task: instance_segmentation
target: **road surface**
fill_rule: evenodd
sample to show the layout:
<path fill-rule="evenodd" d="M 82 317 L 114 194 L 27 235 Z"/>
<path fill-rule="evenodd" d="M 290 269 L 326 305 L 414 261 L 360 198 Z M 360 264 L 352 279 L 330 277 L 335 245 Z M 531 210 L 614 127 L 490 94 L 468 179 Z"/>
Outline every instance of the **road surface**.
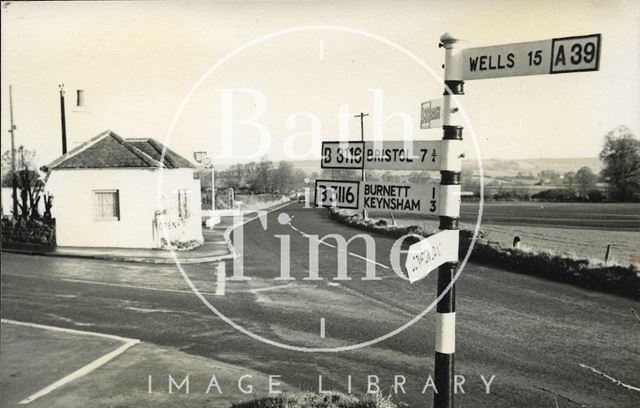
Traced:
<path fill-rule="evenodd" d="M 305 353 L 268 345 L 236 330 L 209 310 L 190 290 L 175 266 L 135 264 L 31 256 L 2 253 L 2 318 L 94 331 L 129 337 L 250 368 L 269 374 L 282 374 L 282 380 L 305 390 L 318 390 L 318 376 L 323 376 L 323 389 L 347 390 L 350 375 L 353 393 L 366 392 L 368 376 L 378 376 L 380 388 L 385 395 L 392 391 L 395 376 L 404 376 L 404 394 L 400 388 L 392 396 L 395 401 L 410 407 L 432 406 L 432 389 L 422 392 L 433 365 L 435 323 L 432 312 L 396 336 L 360 349 L 333 353 Z M 457 285 L 457 330 L 456 373 L 464 377 L 463 392 L 457 395 L 458 407 L 554 407 L 554 396 L 541 388 L 559 394 L 559 407 L 576 406 L 562 397 L 593 407 L 633 407 L 640 401 L 640 394 L 613 383 L 579 364 L 592 367 L 630 385 L 639 386 L 639 324 L 631 309 L 638 309 L 638 302 L 483 266 L 468 264 Z M 230 261 L 222 265 L 184 265 L 184 271 L 213 307 L 246 330 L 271 341 L 301 347 L 343 347 L 377 339 L 412 320 L 435 299 L 435 274 L 413 285 L 396 276 L 390 268 L 389 252 L 394 240 L 375 235 L 376 280 L 363 280 L 368 262 L 363 239 L 350 243 L 348 261 L 349 281 L 335 281 L 338 259 L 335 247 L 320 245 L 318 271 L 322 280 L 303 280 L 309 273 L 309 235 L 340 234 L 348 239 L 361 232 L 331 221 L 325 209 L 304 209 L 301 204 L 293 204 L 248 223 L 243 230 L 243 274 L 249 281 L 220 281 L 221 270 L 229 277 L 233 269 Z M 292 280 L 275 280 L 280 274 L 281 244 L 289 236 Z M 481 376 L 487 381 L 495 375 L 488 395 Z M 278 221 L 283 212 L 291 218 L 289 225 Z M 140 387 L 145 390 L 146 373 L 140 373 Z M 241 237 L 233 236 L 237 247 Z M 324 338 L 320 335 L 324 321 Z"/>

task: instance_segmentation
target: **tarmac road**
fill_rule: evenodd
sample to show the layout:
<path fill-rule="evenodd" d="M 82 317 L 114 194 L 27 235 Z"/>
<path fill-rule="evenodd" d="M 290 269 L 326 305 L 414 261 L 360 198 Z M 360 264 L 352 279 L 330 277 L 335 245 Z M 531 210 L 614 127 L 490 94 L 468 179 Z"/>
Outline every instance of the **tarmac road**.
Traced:
<path fill-rule="evenodd" d="M 323 376 L 322 388 L 346 391 L 350 374 L 353 392 L 366 392 L 367 376 L 377 375 L 382 392 L 388 395 L 397 374 L 405 377 L 404 393 L 393 394 L 393 399 L 412 407 L 432 406 L 431 388 L 422 393 L 428 375 L 433 372 L 434 322 L 432 313 L 391 338 L 354 351 L 307 353 L 270 346 L 236 330 L 214 314 L 191 292 L 176 267 L 31 256 L 2 253 L 2 318 L 94 331 L 129 337 L 250 368 L 269 374 L 280 374 L 283 381 L 304 389 L 318 391 L 318 376 Z M 576 405 L 561 398 L 565 397 L 591 407 L 633 407 L 640 403 L 640 393 L 626 389 L 578 364 L 590 366 L 627 384 L 640 387 L 638 322 L 630 309 L 638 309 L 638 302 L 470 263 L 457 283 L 457 334 L 456 373 L 465 377 L 464 394 L 457 394 L 458 407 L 554 407 L 554 396 L 538 387 L 560 394 L 559 407 Z M 265 223 L 256 218 L 244 227 L 243 272 L 251 281 L 225 281 L 224 295 L 220 294 L 219 265 L 184 265 L 184 271 L 212 305 L 242 327 L 271 341 L 302 347 L 340 347 L 373 340 L 407 323 L 434 300 L 435 274 L 412 286 L 389 270 L 389 252 L 394 240 L 375 235 L 376 276 L 382 280 L 362 280 L 368 263 L 363 240 L 354 240 L 349 247 L 348 265 L 349 281 L 335 281 L 338 258 L 335 248 L 321 244 L 319 254 L 319 280 L 303 280 L 309 273 L 309 241 L 302 233 L 324 236 L 334 232 L 348 239 L 359 232 L 329 220 L 325 209 L 303 209 L 301 204 L 292 204 L 269 214 Z M 282 237 L 289 236 L 292 280 L 279 280 Z M 282 212 L 292 217 L 290 225 L 277 222 Z M 481 376 L 487 381 L 495 375 L 488 395 Z M 228 278 L 233 268 L 228 261 L 224 266 Z M 321 318 L 325 325 L 325 337 L 321 338 Z M 140 373 L 142 385 L 147 374 Z"/>

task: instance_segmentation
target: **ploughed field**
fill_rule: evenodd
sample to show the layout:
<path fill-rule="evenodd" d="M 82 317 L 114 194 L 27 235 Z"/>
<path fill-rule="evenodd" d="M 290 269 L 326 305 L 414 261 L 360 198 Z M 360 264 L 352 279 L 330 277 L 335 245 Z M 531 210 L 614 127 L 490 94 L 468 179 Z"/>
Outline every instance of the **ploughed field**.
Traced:
<path fill-rule="evenodd" d="M 604 261 L 607 245 L 612 244 L 609 259 L 610 263 L 627 265 L 633 262 L 640 263 L 640 253 L 637 248 L 637 243 L 640 238 L 640 203 L 560 203 L 538 202 L 517 202 L 499 203 L 489 202 L 484 204 L 482 211 L 481 230 L 486 241 L 496 242 L 503 246 L 511 246 L 515 235 L 521 239 L 520 247 L 525 250 L 544 251 L 597 261 Z M 461 229 L 473 229 L 479 212 L 479 203 L 461 203 Z M 393 214 L 399 225 L 426 224 L 437 230 L 437 220 L 432 217 L 421 216 L 413 214 Z M 370 216 L 389 220 L 391 214 L 382 212 L 370 212 Z"/>

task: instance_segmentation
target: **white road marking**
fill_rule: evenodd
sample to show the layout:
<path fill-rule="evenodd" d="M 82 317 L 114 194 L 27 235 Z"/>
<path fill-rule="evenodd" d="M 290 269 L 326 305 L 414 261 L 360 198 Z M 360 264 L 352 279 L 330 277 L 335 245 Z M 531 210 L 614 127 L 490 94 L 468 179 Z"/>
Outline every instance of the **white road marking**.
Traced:
<path fill-rule="evenodd" d="M 279 285 L 267 287 L 252 289 L 251 288 L 250 292 L 255 293 L 269 291 L 282 289 L 297 286 L 296 284 L 292 283 L 291 284 Z"/>
<path fill-rule="evenodd" d="M 225 266 L 225 262 L 219 262 L 217 266 L 217 274 L 216 285 L 215 296 L 225 296 L 226 275 Z"/>
<path fill-rule="evenodd" d="M 17 321 L 3 318 L 0 322 L 16 325 L 35 328 L 43 329 L 60 332 L 90 336 L 106 338 L 124 342 L 139 342 L 139 340 L 135 339 L 101 333 L 88 331 L 84 331 L 53 326 Z"/>
<path fill-rule="evenodd" d="M 85 280 L 68 278 L 62 278 L 61 281 L 80 283 L 103 286 L 109 286 L 126 288 L 131 289 L 148 290 L 153 291 L 175 293 L 179 293 L 193 295 L 193 291 L 187 290 L 160 288 L 123 284 Z M 293 283 L 289 284 L 252 289 L 244 289 L 232 290 L 233 293 L 253 293 L 281 289 L 296 286 L 296 284 Z M 2 276 L 16 276 L 37 279 L 41 279 L 41 277 L 21 274 L 11 274 L 3 273 Z M 216 293 L 206 292 L 200 292 L 201 294 L 209 296 L 217 296 L 217 287 L 216 289 Z"/>
<path fill-rule="evenodd" d="M 131 347 L 139 343 L 139 340 L 94 332 L 82 331 L 57 327 L 16 321 L 6 319 L 2 319 L 1 322 L 16 325 L 36 328 L 59 332 L 106 338 L 125 342 L 121 346 L 68 375 L 19 402 L 19 404 L 28 404 L 41 397 L 72 381 L 81 377 L 91 372 L 105 364 Z"/>
<path fill-rule="evenodd" d="M 320 321 L 320 336 L 321 338 L 325 338 L 325 318 L 321 318 Z"/>
<path fill-rule="evenodd" d="M 62 281 L 90 284 L 97 285 L 110 286 L 145 290 L 165 292 L 178 293 L 192 294 L 194 293 L 190 290 L 169 289 L 165 288 L 156 288 L 152 287 L 122 284 L 102 282 L 77 279 L 63 278 Z M 200 292 L 204 295 L 215 295 L 214 293 Z"/>
<path fill-rule="evenodd" d="M 470 191 L 465 191 L 461 192 L 454 192 L 454 195 L 465 196 L 473 196 L 474 194 L 474 192 Z"/>
<path fill-rule="evenodd" d="M 580 367 L 588 369 L 595 373 L 604 377 L 609 380 L 615 384 L 634 391 L 639 391 L 640 393 L 640 388 L 627 384 L 608 375 L 594 368 L 584 364 L 580 363 L 579 365 Z"/>
<path fill-rule="evenodd" d="M 348 255 L 361 259 L 368 262 L 374 263 L 374 264 L 388 270 L 392 269 L 389 266 L 382 264 L 374 260 L 373 260 L 352 252 L 348 252 Z M 306 233 L 302 231 L 293 225 L 292 225 L 290 221 L 288 224 L 291 228 L 299 233 L 303 236 L 305 237 L 309 237 L 309 234 Z M 321 240 L 319 240 L 320 243 L 324 245 L 328 246 L 332 248 L 336 248 L 336 246 Z"/>

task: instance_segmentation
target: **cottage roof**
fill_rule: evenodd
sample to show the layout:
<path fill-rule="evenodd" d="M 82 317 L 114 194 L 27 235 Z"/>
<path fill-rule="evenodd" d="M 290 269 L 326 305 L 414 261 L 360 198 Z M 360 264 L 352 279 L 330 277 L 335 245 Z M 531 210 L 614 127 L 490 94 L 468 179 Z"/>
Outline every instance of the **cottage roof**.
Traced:
<path fill-rule="evenodd" d="M 112 131 L 107 130 L 61 156 L 45 167 L 49 170 L 57 169 L 104 168 L 163 168 L 167 169 L 184 168 L 195 168 L 193 164 L 183 157 L 151 138 L 139 139 L 124 139 Z"/>

